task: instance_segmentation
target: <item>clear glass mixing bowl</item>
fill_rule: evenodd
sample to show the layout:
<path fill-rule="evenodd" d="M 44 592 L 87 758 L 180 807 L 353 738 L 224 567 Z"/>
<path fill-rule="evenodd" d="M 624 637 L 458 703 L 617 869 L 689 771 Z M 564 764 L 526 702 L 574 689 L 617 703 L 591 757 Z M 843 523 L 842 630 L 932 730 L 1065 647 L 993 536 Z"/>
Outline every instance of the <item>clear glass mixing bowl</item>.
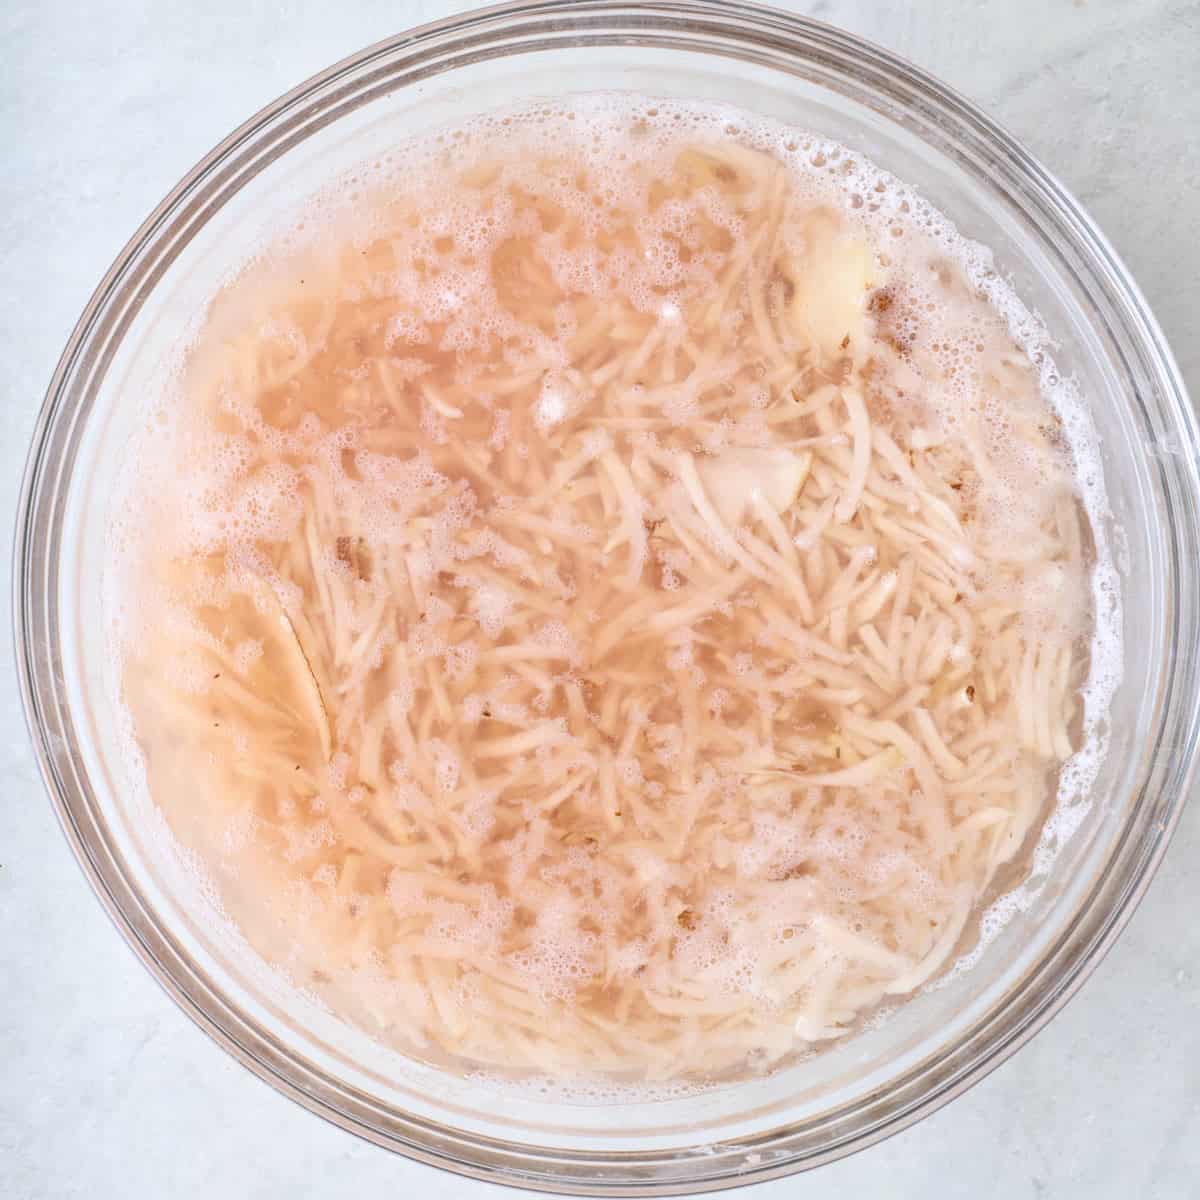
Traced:
<path fill-rule="evenodd" d="M 494 1181 L 589 1194 L 691 1193 L 781 1175 L 855 1151 L 932 1111 L 997 1065 L 1050 1018 L 1105 953 L 1149 882 L 1179 813 L 1196 756 L 1200 678 L 1200 440 L 1179 374 L 1150 311 L 1108 244 L 1064 189 L 1003 130 L 927 75 L 862 41 L 817 23 L 741 3 L 584 1 L 515 3 L 426 27 L 365 50 L 295 89 L 235 132 L 190 173 L 142 226 L 102 282 L 63 353 L 37 427 L 21 500 L 14 572 L 17 651 L 26 712 L 47 784 L 74 852 L 124 936 L 181 1007 L 222 1046 L 285 1094 L 349 1130 L 421 1160 Z M 690 1097 L 614 1105 L 569 1103 L 534 1092 L 499 1092 L 413 1063 L 344 1026 L 275 979 L 213 916 L 208 901 L 154 835 L 154 813 L 121 759 L 98 615 L 106 501 L 129 434 L 165 349 L 186 333 L 216 283 L 297 196 L 414 132 L 527 97 L 611 89 L 730 102 L 838 138 L 917 187 L 971 236 L 993 248 L 999 266 L 1060 339 L 1059 367 L 1079 377 L 1100 437 L 1124 586 L 1125 676 L 1113 703 L 1111 748 L 1092 800 L 1029 907 L 1002 930 L 975 969 L 916 998 L 881 1026 L 777 1075 Z"/>

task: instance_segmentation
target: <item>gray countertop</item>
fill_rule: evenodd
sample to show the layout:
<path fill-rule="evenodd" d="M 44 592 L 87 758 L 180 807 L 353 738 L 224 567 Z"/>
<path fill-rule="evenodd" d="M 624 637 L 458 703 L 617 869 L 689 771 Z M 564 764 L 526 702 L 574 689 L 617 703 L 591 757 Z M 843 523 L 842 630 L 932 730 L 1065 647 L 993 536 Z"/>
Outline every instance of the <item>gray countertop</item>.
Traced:
<path fill-rule="evenodd" d="M 93 898 L 56 825 L 29 751 L 6 640 L 0 700 L 0 1196 L 27 1200 L 235 1197 L 275 1200 L 335 1196 L 500 1197 L 503 1193 L 419 1166 L 358 1141 L 285 1100 L 222 1053 L 178 1011 L 137 962 Z M 0 7 L 0 515 L 10 529 L 28 437 L 57 356 L 94 285 L 136 226 L 183 173 L 235 124 L 301 79 L 366 43 L 469 4 L 411 0 L 162 0 L 3 0 Z M 976 1088 L 916 1127 L 843 1163 L 753 1191 L 755 1197 L 1171 1199 L 1200 1195 L 1200 879 L 1200 806 L 1192 804 L 1147 898 L 1113 952 L 1050 1028 Z M 1200 4 L 1190 0 L 821 0 L 785 5 L 860 32 L 951 82 L 1014 131 L 1083 200 L 1130 265 L 1174 346 L 1194 395 L 1200 396 L 1200 237 Z"/>

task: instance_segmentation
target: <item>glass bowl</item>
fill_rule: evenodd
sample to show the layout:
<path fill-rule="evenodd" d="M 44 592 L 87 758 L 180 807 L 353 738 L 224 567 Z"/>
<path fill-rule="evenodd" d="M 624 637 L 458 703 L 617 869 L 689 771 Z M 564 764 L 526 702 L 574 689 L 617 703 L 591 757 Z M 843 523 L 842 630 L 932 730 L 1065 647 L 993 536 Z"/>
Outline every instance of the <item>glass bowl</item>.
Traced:
<path fill-rule="evenodd" d="M 73 850 L 123 935 L 180 1006 L 223 1047 L 282 1092 L 344 1128 L 420 1160 L 492 1181 L 589 1195 L 694 1193 L 795 1172 L 861 1148 L 931 1112 L 996 1066 L 1050 1019 L 1109 948 L 1150 880 L 1178 817 L 1197 754 L 1200 675 L 1200 437 L 1177 369 L 1144 300 L 1103 237 L 1064 189 L 1001 128 L 929 76 L 865 42 L 818 23 L 751 5 L 706 0 L 537 2 L 478 11 L 377 44 L 308 81 L 251 119 L 206 157 L 154 211 L 104 278 L 64 350 L 39 420 L 25 476 L 14 555 L 16 641 L 24 705 L 44 777 Z M 1112 705 L 1110 749 L 1091 798 L 1058 827 L 1077 826 L 1036 881 L 1034 899 L 996 935 L 976 967 L 902 1005 L 887 1021 L 775 1075 L 688 1096 L 604 1104 L 463 1080 L 403 1058 L 334 1019 L 270 973 L 220 920 L 178 855 L 163 852 L 153 807 L 119 753 L 121 720 L 99 620 L 106 506 L 143 396 L 167 350 L 186 334 L 218 282 L 295 198 L 414 132 L 528 97 L 611 89 L 729 102 L 837 138 L 910 183 L 995 255 L 998 267 L 1059 338 L 1058 367 L 1078 377 L 1099 434 L 1124 592 L 1125 673 Z"/>

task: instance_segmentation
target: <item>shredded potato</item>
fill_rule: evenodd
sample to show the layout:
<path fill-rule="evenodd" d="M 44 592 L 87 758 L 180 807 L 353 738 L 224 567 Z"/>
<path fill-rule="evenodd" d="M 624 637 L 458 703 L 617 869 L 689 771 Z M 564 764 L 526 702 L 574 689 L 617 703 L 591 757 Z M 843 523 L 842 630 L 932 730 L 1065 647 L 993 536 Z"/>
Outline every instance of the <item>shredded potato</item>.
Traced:
<path fill-rule="evenodd" d="M 585 120 L 558 115 L 536 136 L 516 122 L 439 159 L 407 189 L 364 197 L 366 235 L 329 224 L 318 249 L 238 278 L 214 304 L 175 399 L 172 477 L 142 512 L 136 634 L 122 647 L 124 684 L 152 791 L 179 837 L 214 874 L 228 911 L 263 952 L 343 1012 L 409 1049 L 481 1066 L 658 1079 L 765 1067 L 849 1030 L 885 998 L 916 990 L 949 962 L 980 900 L 1046 813 L 1058 768 L 1076 744 L 1088 622 L 1086 521 L 1036 375 L 997 315 L 917 227 L 871 226 L 808 166 L 654 110 L 618 120 L 599 149 Z"/>

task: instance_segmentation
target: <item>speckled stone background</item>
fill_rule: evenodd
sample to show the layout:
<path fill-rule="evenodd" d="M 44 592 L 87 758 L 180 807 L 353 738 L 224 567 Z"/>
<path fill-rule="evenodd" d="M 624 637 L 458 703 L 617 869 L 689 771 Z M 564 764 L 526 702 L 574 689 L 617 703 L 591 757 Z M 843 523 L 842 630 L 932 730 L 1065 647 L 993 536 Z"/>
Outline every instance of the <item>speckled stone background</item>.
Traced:
<path fill-rule="evenodd" d="M 56 825 L 32 761 L 5 641 L 0 689 L 0 1197 L 24 1200 L 185 1200 L 395 1196 L 463 1200 L 504 1193 L 419 1166 L 358 1141 L 286 1101 L 223 1054 L 177 1010 L 135 960 L 92 896 Z M 239 121 L 303 78 L 371 41 L 470 4 L 411 0 L 0 0 L 0 513 L 10 529 L 28 437 L 59 351 L 95 284 L 134 228 L 186 170 Z M 758 1198 L 996 1200 L 1187 1200 L 1200 1192 L 1200 804 L 1186 813 L 1161 873 L 1118 946 L 1051 1027 L 979 1086 L 918 1126 L 850 1160 L 752 1192 Z M 784 5 L 853 30 L 904 55 L 958 87 L 1020 136 L 1081 197 L 1129 264 L 1165 328 L 1196 396 L 1200 396 L 1200 236 L 1200 3 L 1184 0 L 820 0 Z"/>

